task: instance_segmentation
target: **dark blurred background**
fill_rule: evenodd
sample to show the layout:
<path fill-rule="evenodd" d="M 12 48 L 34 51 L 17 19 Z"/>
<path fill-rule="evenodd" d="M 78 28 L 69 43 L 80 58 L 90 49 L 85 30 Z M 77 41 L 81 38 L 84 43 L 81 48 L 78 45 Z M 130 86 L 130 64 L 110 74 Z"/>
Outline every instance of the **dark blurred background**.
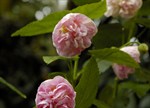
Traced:
<path fill-rule="evenodd" d="M 0 83 L 0 108 L 31 108 L 35 106 L 34 101 L 36 93 L 37 88 L 41 82 L 42 81 L 47 78 L 49 72 L 54 71 L 59 71 L 61 67 L 58 64 L 61 62 L 56 62 L 50 65 L 50 66 L 45 64 L 42 59 L 43 54 L 44 55 L 54 55 L 56 54 L 51 42 L 51 33 L 34 37 L 11 37 L 11 34 L 22 27 L 31 22 L 31 21 L 40 20 L 44 17 L 53 12 L 62 10 L 66 8 L 67 4 L 67 0 L 0 0 L 0 76 L 13 85 L 25 94 L 27 95 L 27 99 L 24 99 L 19 96 L 14 92 L 4 85 Z"/>

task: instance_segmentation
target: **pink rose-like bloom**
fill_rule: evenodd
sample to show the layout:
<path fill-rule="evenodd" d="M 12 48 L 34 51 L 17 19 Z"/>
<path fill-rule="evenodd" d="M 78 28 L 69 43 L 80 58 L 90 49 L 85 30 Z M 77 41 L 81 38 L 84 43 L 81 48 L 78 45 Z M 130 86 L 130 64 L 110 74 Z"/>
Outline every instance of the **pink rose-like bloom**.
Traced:
<path fill-rule="evenodd" d="M 119 14 L 120 7 L 119 6 L 119 1 L 121 0 L 106 0 L 107 10 L 104 14 L 105 16 L 110 17 L 110 16 L 117 17 Z"/>
<path fill-rule="evenodd" d="M 121 0 L 121 3 L 120 1 L 119 5 L 121 8 L 120 7 L 120 12 L 119 13 L 122 18 L 127 18 L 125 19 L 132 18 L 134 15 L 135 17 L 135 15 L 140 8 L 141 8 L 142 4 L 142 0 Z"/>
<path fill-rule="evenodd" d="M 67 80 L 60 76 L 57 76 L 52 79 L 47 80 L 43 82 L 42 82 L 37 91 L 35 102 L 36 102 L 36 107 L 39 108 L 74 108 L 75 106 L 75 101 L 76 93 L 73 88 L 72 86 Z"/>
<path fill-rule="evenodd" d="M 52 36 L 53 44 L 56 48 L 57 52 L 60 56 L 68 57 L 72 57 L 76 55 L 79 55 L 84 49 L 88 48 L 91 44 L 91 40 L 93 37 L 97 32 L 97 28 L 95 24 L 91 19 L 84 15 L 79 13 L 69 13 L 61 19 L 55 27 Z"/>
<path fill-rule="evenodd" d="M 120 65 L 115 63 L 112 65 L 112 67 L 114 71 L 114 72 L 118 78 L 118 79 L 122 80 L 128 78 L 128 74 L 130 74 L 134 73 L 135 69 L 124 65 Z M 120 49 L 120 50 L 125 52 L 131 56 L 136 62 L 140 63 L 140 53 L 138 49 L 138 46 L 129 46 L 125 47 Z"/>
<path fill-rule="evenodd" d="M 108 0 L 106 1 L 107 5 L 107 12 L 106 10 L 105 14 L 107 17 L 111 16 L 116 17 L 120 16 L 121 17 L 127 19 L 134 17 L 138 10 L 141 8 L 142 4 L 142 0 Z"/>

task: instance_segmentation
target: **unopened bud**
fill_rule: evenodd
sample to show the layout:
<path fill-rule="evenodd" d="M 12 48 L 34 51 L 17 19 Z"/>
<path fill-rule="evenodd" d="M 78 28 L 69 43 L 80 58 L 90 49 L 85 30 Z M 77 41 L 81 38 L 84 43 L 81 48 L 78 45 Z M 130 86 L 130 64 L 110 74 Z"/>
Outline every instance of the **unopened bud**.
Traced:
<path fill-rule="evenodd" d="M 139 45 L 138 48 L 139 52 L 143 54 L 148 52 L 148 48 L 149 49 L 147 45 L 148 44 L 143 43 Z"/>

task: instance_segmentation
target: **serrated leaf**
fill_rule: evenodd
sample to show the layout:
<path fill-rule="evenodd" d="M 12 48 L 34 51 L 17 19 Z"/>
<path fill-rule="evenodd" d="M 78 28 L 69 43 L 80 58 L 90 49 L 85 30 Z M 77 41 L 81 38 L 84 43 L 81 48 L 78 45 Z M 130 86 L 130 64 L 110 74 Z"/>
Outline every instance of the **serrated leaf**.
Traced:
<path fill-rule="evenodd" d="M 78 7 L 72 10 L 71 12 L 76 12 L 81 13 L 86 15 L 92 19 L 96 19 L 101 17 L 104 13 L 106 10 L 106 5 L 105 1 L 102 1 L 100 2 L 88 4 L 81 6 Z"/>
<path fill-rule="evenodd" d="M 128 66 L 130 67 L 139 68 L 139 64 L 128 54 L 122 51 L 121 51 L 117 48 L 104 48 L 106 49 L 95 50 L 91 50 L 90 53 L 93 54 L 91 55 L 97 59 L 101 60 L 105 60 L 109 61 L 113 63 L 116 63 Z"/>
<path fill-rule="evenodd" d="M 139 97 L 141 97 L 145 95 L 150 88 L 150 85 L 148 84 L 143 84 L 132 82 L 126 82 L 119 84 L 119 88 L 120 90 L 123 89 L 131 89 L 135 92 L 136 92 Z"/>
<path fill-rule="evenodd" d="M 63 11 L 54 13 L 49 15 L 46 17 L 39 21 L 35 21 L 30 23 L 24 27 L 12 34 L 12 36 L 19 36 L 17 35 L 24 36 L 33 36 L 41 34 L 48 33 L 52 32 L 55 26 L 62 17 L 66 15 L 66 14 L 71 12 L 74 13 L 81 13 L 86 15 L 93 19 L 96 18 L 98 18 L 102 16 L 105 11 L 105 2 L 98 2 L 96 3 L 89 4 L 81 6 L 80 6 L 70 11 L 68 10 Z"/>
<path fill-rule="evenodd" d="M 11 84 L 9 83 L 1 77 L 0 78 L 0 83 L 4 84 L 5 85 L 15 92 L 23 98 L 27 99 L 25 98 L 27 98 L 25 94 L 24 94 Z"/>
<path fill-rule="evenodd" d="M 55 61 L 60 59 L 65 60 L 66 58 L 65 57 L 57 56 L 44 56 L 43 59 L 46 64 L 49 64 Z"/>
<path fill-rule="evenodd" d="M 98 69 L 96 63 L 96 62 L 92 57 L 85 66 L 84 64 L 84 66 L 82 72 L 82 76 L 80 80 L 78 85 L 77 85 L 75 89 L 77 93 L 76 100 L 76 108 L 86 108 L 90 107 L 92 103 L 95 98 L 97 92 L 99 81 L 99 74 Z"/>
<path fill-rule="evenodd" d="M 55 26 L 62 17 L 68 13 L 70 12 L 66 10 L 64 11 L 53 13 L 44 18 L 44 19 L 37 21 L 32 22 L 28 24 L 19 30 L 12 34 L 12 36 L 19 36 L 17 35 L 24 36 L 32 36 L 41 34 L 48 33 L 52 32 Z"/>

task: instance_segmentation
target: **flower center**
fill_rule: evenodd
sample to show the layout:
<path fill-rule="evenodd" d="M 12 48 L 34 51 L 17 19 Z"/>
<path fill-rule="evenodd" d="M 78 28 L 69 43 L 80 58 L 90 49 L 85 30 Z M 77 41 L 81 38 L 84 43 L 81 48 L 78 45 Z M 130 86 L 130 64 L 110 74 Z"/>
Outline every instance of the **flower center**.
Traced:
<path fill-rule="evenodd" d="M 68 31 L 66 27 L 66 26 L 63 25 L 61 29 L 61 30 L 63 33 L 67 33 Z"/>

